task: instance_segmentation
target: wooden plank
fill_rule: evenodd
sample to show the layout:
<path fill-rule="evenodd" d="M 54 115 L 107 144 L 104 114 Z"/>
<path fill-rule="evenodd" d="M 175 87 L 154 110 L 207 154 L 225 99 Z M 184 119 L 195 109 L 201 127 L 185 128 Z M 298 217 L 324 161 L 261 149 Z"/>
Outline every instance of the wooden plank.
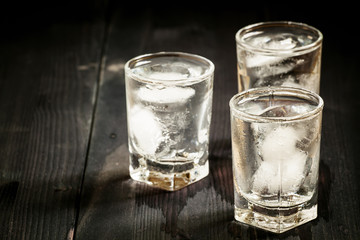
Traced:
<path fill-rule="evenodd" d="M 58 19 L 46 18 L 33 20 L 29 17 L 28 22 L 23 22 L 23 26 L 15 17 L 13 25 L 9 24 L 1 40 L 0 75 L 0 239 L 72 239 L 77 215 L 77 208 L 92 121 L 94 103 L 97 84 L 98 70 L 105 25 L 103 20 L 75 21 L 71 23 Z"/>
<path fill-rule="evenodd" d="M 310 20 L 309 24 L 325 26 L 324 21 L 304 15 L 303 8 L 298 9 L 303 15 L 295 15 L 289 12 L 281 15 L 282 8 L 258 8 L 221 11 L 221 7 L 211 12 L 197 9 L 185 12 L 181 9 L 152 9 L 131 11 L 114 6 L 106 47 L 101 85 L 95 117 L 94 132 L 91 142 L 81 201 L 80 215 L 75 239 L 234 239 L 355 239 L 359 234 L 359 163 L 356 159 L 355 150 L 359 138 L 354 132 L 358 118 L 354 112 L 359 103 L 355 96 L 358 88 L 354 87 L 352 79 L 355 75 L 355 54 L 342 55 L 337 47 L 338 41 L 332 41 L 333 33 L 330 28 L 322 29 L 327 35 L 327 43 L 324 47 L 322 85 L 321 91 L 325 101 L 319 192 L 319 216 L 316 220 L 280 235 L 273 234 L 237 223 L 233 219 L 233 190 L 231 160 L 230 127 L 228 101 L 237 90 L 236 79 L 235 32 L 241 27 L 257 21 L 274 20 L 282 16 L 293 16 L 293 20 Z M 124 78 L 123 65 L 129 59 L 139 54 L 164 51 L 183 51 L 195 53 L 205 56 L 214 62 L 216 67 L 215 72 L 213 116 L 210 138 L 210 174 L 206 179 L 176 192 L 167 192 L 134 182 L 129 178 L 128 165 Z M 348 64 L 350 58 L 353 64 Z"/>
<path fill-rule="evenodd" d="M 75 237 L 79 239 L 110 239 L 115 236 L 128 237 L 132 232 L 131 219 L 126 216 L 132 216 L 136 208 L 134 200 L 136 187 L 133 182 L 129 180 L 128 168 L 127 137 L 125 103 L 125 95 L 123 69 L 125 62 L 130 58 L 140 53 L 141 47 L 147 39 L 146 34 L 149 27 L 145 20 L 148 16 L 145 11 L 144 15 L 138 15 L 114 16 L 109 28 L 109 35 L 106 42 L 106 52 L 103 64 L 103 72 L 101 76 L 101 81 L 94 126 L 91 142 L 84 186 L 81 199 L 80 216 Z M 114 25 L 114 21 L 121 26 Z"/>
<path fill-rule="evenodd" d="M 177 237 L 181 239 L 203 239 L 212 235 L 217 236 L 230 236 L 227 230 L 227 223 L 232 220 L 232 186 L 231 163 L 229 148 L 230 144 L 229 117 L 226 106 L 232 92 L 222 92 L 227 89 L 236 89 L 236 81 L 228 84 L 222 84 L 218 79 L 214 99 L 214 119 L 212 140 L 211 173 L 209 177 L 182 190 L 172 193 L 166 192 L 133 182 L 129 177 L 128 166 L 124 78 L 123 65 L 130 58 L 143 53 L 168 50 L 192 52 L 221 62 L 214 62 L 219 65 L 220 70 L 216 77 L 231 76 L 236 77 L 235 68 L 227 62 L 230 58 L 235 65 L 235 60 L 233 36 L 229 38 L 221 38 L 209 28 L 212 23 L 211 15 L 200 15 L 201 21 L 190 17 L 179 22 L 178 12 L 169 15 L 159 11 L 132 12 L 118 11 L 111 22 L 106 54 L 106 59 L 95 120 L 94 133 L 91 144 L 80 211 L 80 219 L 76 234 L 76 239 L 111 239 L 120 237 L 124 239 L 168 239 Z M 218 51 L 221 43 L 229 47 L 222 51 Z M 220 34 L 228 33 L 219 28 Z M 167 21 L 161 21 L 165 16 Z"/>

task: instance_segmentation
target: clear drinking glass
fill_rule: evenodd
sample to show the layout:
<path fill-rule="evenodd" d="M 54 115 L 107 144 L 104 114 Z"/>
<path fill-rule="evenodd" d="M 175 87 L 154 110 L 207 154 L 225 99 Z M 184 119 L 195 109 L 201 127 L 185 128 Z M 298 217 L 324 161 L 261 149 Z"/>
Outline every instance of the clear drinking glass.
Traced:
<path fill-rule="evenodd" d="M 237 94 L 230 100 L 234 191 L 235 217 L 237 221 L 277 233 L 283 232 L 316 218 L 317 214 L 317 193 L 319 165 L 323 100 L 316 93 L 303 89 L 283 87 L 267 87 L 247 90 Z"/>
<path fill-rule="evenodd" d="M 319 94 L 320 90 L 320 81 L 321 59 L 322 43 L 323 37 L 321 32 L 313 27 L 302 23 L 280 21 L 276 22 L 262 22 L 247 26 L 239 30 L 236 34 L 237 57 L 238 79 L 239 92 L 252 88 L 271 86 L 281 86 L 303 88 L 313 91 Z"/>
<path fill-rule="evenodd" d="M 209 172 L 208 159 L 209 130 L 211 121 L 214 66 L 211 61 L 203 57 L 193 54 L 177 52 L 161 52 L 152 54 L 141 55 L 128 61 L 125 66 L 125 73 L 127 108 L 128 140 L 130 157 L 130 176 L 135 180 L 147 183 L 166 190 L 172 191 L 182 188 L 207 176 Z"/>

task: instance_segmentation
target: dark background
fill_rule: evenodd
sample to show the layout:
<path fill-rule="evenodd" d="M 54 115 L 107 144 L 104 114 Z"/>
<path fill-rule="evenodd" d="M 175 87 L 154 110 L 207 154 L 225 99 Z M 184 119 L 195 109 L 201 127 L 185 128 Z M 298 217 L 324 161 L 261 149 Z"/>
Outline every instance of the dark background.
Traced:
<path fill-rule="evenodd" d="M 216 239 L 358 239 L 360 234 L 360 166 L 357 151 L 359 141 L 358 54 L 358 13 L 355 4 L 343 2 L 319 4 L 313 0 L 299 3 L 226 1 L 203 2 L 191 1 L 158 1 L 154 2 L 85 0 L 81 1 L 20 1 L 2 2 L 0 10 L 1 27 L 0 48 L 0 239 Z M 324 34 L 320 93 L 325 103 L 323 118 L 319 188 L 319 214 L 318 219 L 280 235 L 273 234 L 237 223 L 233 219 L 233 190 L 231 164 L 230 121 L 228 101 L 237 92 L 235 34 L 238 29 L 253 22 L 283 20 L 303 22 L 318 28 Z M 127 142 L 123 65 L 127 60 L 140 54 L 158 51 L 181 51 L 199 54 L 212 60 L 215 66 L 213 117 L 210 138 L 210 175 L 205 179 L 177 192 L 166 192 L 133 182 L 128 175 Z"/>

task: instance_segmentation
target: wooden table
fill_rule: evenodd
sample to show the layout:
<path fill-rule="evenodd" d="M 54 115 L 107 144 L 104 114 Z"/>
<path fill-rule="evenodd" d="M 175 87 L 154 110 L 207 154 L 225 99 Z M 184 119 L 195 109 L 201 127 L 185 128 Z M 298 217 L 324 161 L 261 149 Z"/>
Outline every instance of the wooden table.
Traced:
<path fill-rule="evenodd" d="M 306 239 L 360 239 L 360 160 L 356 150 L 359 146 L 359 56 L 353 47 L 358 41 L 352 30 L 351 21 L 355 21 L 355 11 L 345 7 L 330 6 L 330 10 L 322 11 L 323 7 L 304 6 L 287 8 L 270 4 L 231 4 L 227 7 L 191 8 L 171 6 L 142 8 L 135 2 L 125 7 L 115 1 L 94 1 L 75 3 L 56 3 L 34 13 L 39 6 L 28 3 L 22 9 L 13 4 L 2 18 L 2 30 L 0 54 L 0 239 L 50 239 L 102 240 L 113 239 Z M 233 220 L 233 189 L 231 163 L 230 121 L 228 101 L 237 91 L 235 33 L 239 28 L 251 23 L 271 20 L 288 20 L 304 22 L 319 28 L 324 34 L 321 93 L 325 103 L 322 132 L 318 219 L 280 235 L 273 234 L 237 223 Z M 213 115 L 210 137 L 210 175 L 201 181 L 176 192 L 167 192 L 135 182 L 129 178 L 124 79 L 123 67 L 127 60 L 140 54 L 158 51 L 181 51 L 199 54 L 212 60 L 216 67 L 215 73 Z M 346 12 L 340 20 L 336 14 Z"/>

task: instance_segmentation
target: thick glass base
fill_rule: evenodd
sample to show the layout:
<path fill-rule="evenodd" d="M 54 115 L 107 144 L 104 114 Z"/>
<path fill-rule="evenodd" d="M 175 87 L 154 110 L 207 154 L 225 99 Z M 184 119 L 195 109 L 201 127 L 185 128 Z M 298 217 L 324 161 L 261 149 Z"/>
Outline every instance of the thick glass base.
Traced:
<path fill-rule="evenodd" d="M 317 204 L 310 204 L 306 203 L 292 207 L 273 207 L 269 208 L 269 207 L 262 206 L 248 202 L 248 206 L 245 208 L 239 208 L 235 206 L 235 219 L 240 222 L 250 225 L 269 231 L 276 233 L 281 233 L 289 230 L 312 220 L 317 218 Z"/>
<path fill-rule="evenodd" d="M 137 181 L 143 182 L 156 187 L 169 191 L 175 191 L 185 187 L 206 177 L 209 173 L 209 167 L 207 159 L 202 166 L 193 162 L 176 162 L 172 161 L 164 162 L 157 162 L 149 160 L 144 161 L 145 164 L 140 164 L 135 168 L 130 163 L 130 174 L 131 178 Z"/>

